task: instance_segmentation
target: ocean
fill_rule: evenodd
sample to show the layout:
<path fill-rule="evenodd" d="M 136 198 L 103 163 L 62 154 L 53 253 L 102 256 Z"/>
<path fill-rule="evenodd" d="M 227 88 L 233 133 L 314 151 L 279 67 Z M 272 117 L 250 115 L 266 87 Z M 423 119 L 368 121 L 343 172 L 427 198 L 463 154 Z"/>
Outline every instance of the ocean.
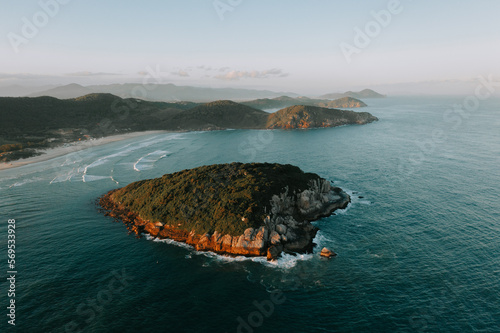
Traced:
<path fill-rule="evenodd" d="M 367 98 L 368 107 L 361 109 L 378 117 L 379 121 L 367 125 L 305 130 L 234 130 L 203 132 L 154 134 L 95 147 L 43 162 L 0 172 L 0 243 L 3 253 L 1 292 L 1 332 L 381 332 L 500 332 L 500 98 L 483 99 L 471 107 L 468 96 Z M 126 226 L 100 214 L 95 200 L 110 190 L 133 182 L 203 165 L 236 162 L 289 163 L 333 181 L 352 196 L 352 203 L 344 210 L 313 223 L 320 228 L 314 254 L 286 255 L 277 262 L 269 263 L 263 258 L 230 258 L 196 251 L 187 246 L 128 234 Z M 15 326 L 8 324 L 8 315 L 7 248 L 9 220 L 15 220 L 16 236 Z M 333 259 L 322 259 L 318 253 L 324 245 L 339 254 Z"/>

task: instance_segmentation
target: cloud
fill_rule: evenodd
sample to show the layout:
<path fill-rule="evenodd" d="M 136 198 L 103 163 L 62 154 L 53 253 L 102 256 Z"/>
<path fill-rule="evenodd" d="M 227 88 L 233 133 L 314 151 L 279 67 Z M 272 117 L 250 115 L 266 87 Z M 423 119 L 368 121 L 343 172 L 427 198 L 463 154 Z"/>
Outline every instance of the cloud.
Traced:
<path fill-rule="evenodd" d="M 182 77 L 189 77 L 189 75 L 186 71 L 182 70 L 177 71 L 179 72 L 173 72 L 170 74 Z"/>
<path fill-rule="evenodd" d="M 227 72 L 226 74 L 220 75 L 215 76 L 215 78 L 223 80 L 238 80 L 242 78 L 260 79 L 264 79 L 272 77 L 285 77 L 289 75 L 288 73 L 284 73 L 281 69 L 268 69 L 270 70 L 259 71 L 253 70 L 255 71 L 235 71 L 235 70 Z"/>
<path fill-rule="evenodd" d="M 67 72 L 66 76 L 75 76 L 80 77 L 99 76 L 111 76 L 120 75 L 122 74 L 110 73 L 106 73 L 100 72 L 96 73 L 87 71 L 80 71 L 82 72 L 68 73 Z"/>

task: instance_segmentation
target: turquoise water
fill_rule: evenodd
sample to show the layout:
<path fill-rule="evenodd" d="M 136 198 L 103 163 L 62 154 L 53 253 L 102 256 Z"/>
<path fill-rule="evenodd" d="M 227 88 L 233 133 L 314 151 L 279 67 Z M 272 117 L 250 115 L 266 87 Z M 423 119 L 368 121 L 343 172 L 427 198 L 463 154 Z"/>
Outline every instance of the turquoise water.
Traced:
<path fill-rule="evenodd" d="M 236 130 L 213 132 L 151 135 L 92 148 L 49 161 L 0 172 L 1 248 L 7 249 L 7 219 L 16 219 L 16 328 L 9 326 L 4 311 L 0 331 L 39 332 L 81 331 L 86 332 L 467 332 L 500 332 L 500 171 L 500 99 L 482 100 L 477 110 L 458 116 L 446 112 L 454 103 L 462 103 L 463 97 L 399 97 L 367 101 L 370 107 L 363 109 L 379 117 L 380 121 L 364 126 L 347 126 L 329 129 L 286 131 L 258 131 Z M 196 252 L 188 247 L 129 236 L 124 225 L 114 222 L 97 211 L 95 200 L 107 191 L 135 181 L 202 165 L 234 161 L 290 163 L 331 180 L 352 194 L 353 202 L 347 209 L 315 223 L 321 229 L 316 240 L 318 247 L 328 246 L 339 254 L 335 259 L 325 261 L 316 254 L 284 257 L 272 265 L 262 259 L 228 258 Z M 2 278 L 2 309 L 7 306 L 7 285 Z M 5 262 L 2 275 L 8 270 Z"/>

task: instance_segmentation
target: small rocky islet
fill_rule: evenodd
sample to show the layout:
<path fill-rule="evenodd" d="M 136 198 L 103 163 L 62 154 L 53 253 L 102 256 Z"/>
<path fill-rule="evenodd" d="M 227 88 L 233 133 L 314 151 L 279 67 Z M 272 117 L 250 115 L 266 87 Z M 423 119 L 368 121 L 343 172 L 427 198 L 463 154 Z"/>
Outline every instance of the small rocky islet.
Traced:
<path fill-rule="evenodd" d="M 314 245 L 313 241 L 318 229 L 309 222 L 332 215 L 335 210 L 345 208 L 350 202 L 349 195 L 317 174 L 304 172 L 296 166 L 271 163 L 233 163 L 204 166 L 165 175 L 159 178 L 134 182 L 122 188 L 110 191 L 98 200 L 105 214 L 125 223 L 130 231 L 138 235 L 147 234 L 160 239 L 170 239 L 192 245 L 197 251 L 210 251 L 224 255 L 267 256 L 268 260 L 275 260 L 283 253 L 310 253 Z"/>

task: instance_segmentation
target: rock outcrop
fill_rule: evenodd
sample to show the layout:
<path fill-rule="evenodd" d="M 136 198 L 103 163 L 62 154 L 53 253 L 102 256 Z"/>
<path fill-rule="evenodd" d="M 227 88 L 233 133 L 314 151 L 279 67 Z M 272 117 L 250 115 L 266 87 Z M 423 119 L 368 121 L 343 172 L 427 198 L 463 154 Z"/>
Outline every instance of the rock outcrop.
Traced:
<path fill-rule="evenodd" d="M 314 174 L 304 173 L 298 168 L 289 165 L 269 164 L 249 164 L 234 163 L 227 165 L 218 165 L 198 168 L 164 176 L 160 179 L 138 182 L 121 189 L 111 191 L 100 199 L 100 204 L 106 211 L 107 215 L 123 221 L 128 227 L 130 231 L 140 235 L 144 233 L 163 239 L 168 238 L 194 246 L 199 251 L 211 251 L 222 254 L 252 256 L 266 256 L 270 260 L 278 258 L 282 252 L 293 253 L 311 252 L 313 248 L 313 241 L 318 229 L 309 222 L 331 215 L 337 209 L 345 208 L 350 201 L 350 197 L 338 187 L 333 187 L 330 182 Z M 148 210 L 157 211 L 167 206 L 165 198 L 176 201 L 172 206 L 174 210 L 187 211 L 197 190 L 186 186 L 184 179 L 192 179 L 192 177 L 200 177 L 206 180 L 207 196 L 217 193 L 218 187 L 211 187 L 213 180 L 227 188 L 236 187 L 231 194 L 214 197 L 215 202 L 227 202 L 226 206 L 208 203 L 206 208 L 202 205 L 203 195 L 196 197 L 201 206 L 189 217 L 190 221 L 179 221 L 174 211 L 167 209 L 160 215 L 148 214 Z M 241 211 L 226 211 L 234 205 L 234 200 Z M 175 194 L 177 198 L 162 191 L 162 186 Z M 237 191 L 238 186 L 242 186 L 246 192 Z M 232 224 L 217 223 L 226 219 Z M 242 195 L 251 199 L 238 200 Z M 222 209 L 227 215 L 219 214 Z M 221 221 L 213 220 L 217 216 Z M 219 176 L 212 173 L 220 172 Z"/>
<path fill-rule="evenodd" d="M 336 256 L 337 254 L 331 250 L 325 247 L 321 250 L 320 255 L 321 256 L 329 258 Z"/>
<path fill-rule="evenodd" d="M 269 116 L 266 127 L 270 129 L 295 129 L 299 128 L 304 129 L 308 128 L 331 127 L 346 125 L 351 124 L 356 124 L 360 125 L 370 123 L 379 119 L 367 112 L 357 112 L 309 106 L 299 105 L 283 109 Z"/>

